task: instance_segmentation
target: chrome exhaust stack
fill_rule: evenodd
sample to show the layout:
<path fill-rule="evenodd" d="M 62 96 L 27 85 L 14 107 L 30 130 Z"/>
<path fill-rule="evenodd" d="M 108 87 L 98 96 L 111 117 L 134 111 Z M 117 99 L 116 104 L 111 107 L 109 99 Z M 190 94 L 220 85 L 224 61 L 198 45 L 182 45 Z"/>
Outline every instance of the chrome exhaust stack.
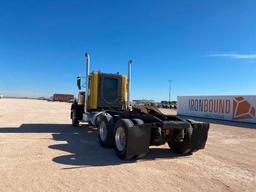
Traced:
<path fill-rule="evenodd" d="M 90 67 L 90 57 L 89 53 L 86 52 L 85 54 L 86 66 L 86 80 L 85 85 L 86 83 L 85 96 L 85 105 L 84 110 L 86 113 L 87 109 L 87 102 L 89 94 L 89 83 Z"/>
<path fill-rule="evenodd" d="M 128 65 L 128 76 L 127 83 L 128 81 L 127 92 L 127 108 L 129 111 L 129 109 L 131 105 L 130 99 L 131 89 L 131 68 L 132 60 L 129 60 Z"/>

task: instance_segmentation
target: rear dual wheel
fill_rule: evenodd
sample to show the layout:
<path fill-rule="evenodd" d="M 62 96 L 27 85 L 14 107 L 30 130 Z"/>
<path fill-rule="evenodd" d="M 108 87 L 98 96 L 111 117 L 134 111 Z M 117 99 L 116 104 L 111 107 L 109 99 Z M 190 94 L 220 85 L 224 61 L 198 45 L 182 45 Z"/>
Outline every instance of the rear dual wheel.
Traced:
<path fill-rule="evenodd" d="M 115 136 L 115 145 L 118 151 L 124 151 L 127 145 L 127 131 L 124 127 L 120 126 L 119 126 L 116 131 Z"/>
<path fill-rule="evenodd" d="M 99 129 L 99 137 L 102 142 L 106 141 L 107 137 L 107 126 L 105 121 L 101 121 L 103 122 L 100 122 Z"/>
<path fill-rule="evenodd" d="M 103 115 L 103 114 L 98 117 L 98 139 L 101 146 L 106 148 L 107 147 L 114 147 L 116 153 L 119 158 L 124 159 L 140 158 L 146 155 L 145 151 L 141 154 L 133 154 L 133 152 L 128 149 L 128 136 L 129 130 L 130 129 L 134 127 L 134 125 L 139 125 L 143 124 L 143 121 L 139 119 L 122 119 L 118 120 L 115 124 L 115 122 L 111 115 Z M 133 138 L 133 134 L 131 134 L 129 136 Z M 134 143 L 130 143 L 129 145 L 132 144 Z"/>
<path fill-rule="evenodd" d="M 122 119 L 118 120 L 115 126 L 114 133 L 115 143 L 114 148 L 115 146 L 115 151 L 118 157 L 122 159 L 130 159 L 134 157 L 132 156 L 128 156 L 127 144 L 128 138 L 128 129 L 134 126 L 133 122 L 129 119 Z"/>
<path fill-rule="evenodd" d="M 171 150 L 175 153 L 185 155 L 191 154 L 193 152 L 191 148 L 191 140 L 193 129 L 191 125 L 186 131 L 186 133 L 182 142 L 173 141 L 173 140 L 168 142 L 168 144 Z"/>
<path fill-rule="evenodd" d="M 111 115 L 100 115 L 98 118 L 97 126 L 98 128 L 98 139 L 101 146 L 106 148 L 113 147 L 113 142 L 114 138 L 113 131 L 113 123 L 114 125 L 113 119 Z"/>
<path fill-rule="evenodd" d="M 134 125 L 140 125 L 144 123 L 141 119 L 131 119 L 133 120 L 127 119 L 121 119 L 116 123 L 114 131 L 115 142 L 114 147 L 115 145 L 115 151 L 118 157 L 122 159 L 130 159 L 134 158 L 134 159 L 143 157 L 147 154 L 146 153 L 138 154 L 140 155 L 135 155 L 128 151 L 128 137 L 129 129 L 134 127 Z"/>

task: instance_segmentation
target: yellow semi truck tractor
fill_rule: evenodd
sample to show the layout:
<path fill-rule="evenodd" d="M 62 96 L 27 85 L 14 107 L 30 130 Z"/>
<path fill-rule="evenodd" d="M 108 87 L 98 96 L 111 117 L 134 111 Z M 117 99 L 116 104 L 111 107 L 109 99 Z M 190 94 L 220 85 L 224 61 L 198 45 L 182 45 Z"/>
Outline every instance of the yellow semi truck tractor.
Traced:
<path fill-rule="evenodd" d="M 71 107 L 71 117 L 73 126 L 78 127 L 80 122 L 85 122 L 98 128 L 98 139 L 101 146 L 107 148 L 114 148 L 118 157 L 122 159 L 127 159 L 140 158 L 146 155 L 151 145 L 161 145 L 168 143 L 170 150 L 176 153 L 184 155 L 191 154 L 196 151 L 204 148 L 207 140 L 209 127 L 209 123 L 197 122 L 187 119 L 183 119 L 173 115 L 166 115 L 160 112 L 157 107 L 151 106 L 131 105 L 130 99 L 131 69 L 131 59 L 128 63 L 128 79 L 125 75 L 117 74 L 103 73 L 98 71 L 90 72 L 90 57 L 88 53 L 85 54 L 86 62 L 86 69 L 85 82 L 82 88 L 81 83 L 83 77 L 77 76 L 77 84 L 79 91 L 77 99 L 73 103 Z"/>

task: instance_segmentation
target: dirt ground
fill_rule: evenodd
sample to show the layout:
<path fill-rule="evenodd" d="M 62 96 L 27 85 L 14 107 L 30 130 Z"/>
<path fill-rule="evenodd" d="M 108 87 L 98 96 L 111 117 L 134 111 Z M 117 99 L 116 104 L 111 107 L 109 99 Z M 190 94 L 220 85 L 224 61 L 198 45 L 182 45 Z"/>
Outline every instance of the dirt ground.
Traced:
<path fill-rule="evenodd" d="M 75 128 L 70 125 L 69 112 L 70 104 L 35 100 L 11 99 L 0 99 L 0 191 L 68 191 L 143 191 L 147 192 L 154 191 L 187 191 L 191 192 L 208 191 L 255 191 L 256 187 L 256 129 L 216 124 L 211 124 L 208 141 L 205 149 L 197 152 L 190 156 L 179 156 L 170 152 L 168 146 L 151 147 L 148 155 L 143 159 L 136 161 L 122 161 L 116 157 L 112 149 L 103 149 L 98 145 L 96 131 L 87 127 Z"/>

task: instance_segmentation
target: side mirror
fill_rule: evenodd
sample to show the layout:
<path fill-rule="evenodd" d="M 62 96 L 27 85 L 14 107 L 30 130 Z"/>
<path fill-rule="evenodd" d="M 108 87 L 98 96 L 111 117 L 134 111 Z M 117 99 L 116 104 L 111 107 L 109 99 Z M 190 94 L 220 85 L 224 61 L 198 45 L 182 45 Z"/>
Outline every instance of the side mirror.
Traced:
<path fill-rule="evenodd" d="M 77 78 L 77 86 L 80 91 L 81 89 L 81 77 L 79 75 Z"/>

